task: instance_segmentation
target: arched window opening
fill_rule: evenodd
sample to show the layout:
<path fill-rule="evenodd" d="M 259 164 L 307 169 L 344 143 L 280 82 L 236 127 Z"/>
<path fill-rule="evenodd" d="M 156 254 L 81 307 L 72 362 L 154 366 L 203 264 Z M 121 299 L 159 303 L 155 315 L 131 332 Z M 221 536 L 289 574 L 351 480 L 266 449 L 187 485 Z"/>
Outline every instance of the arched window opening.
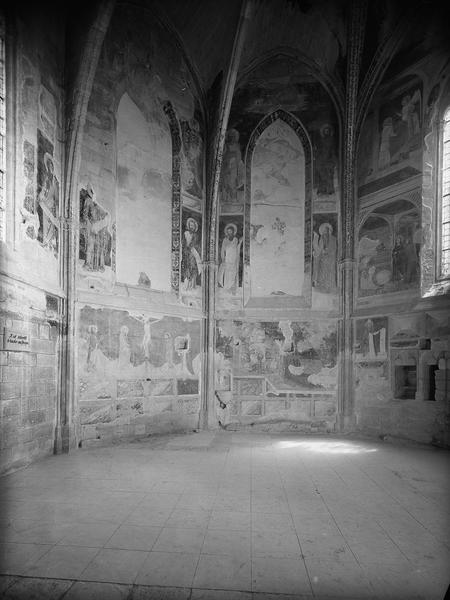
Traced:
<path fill-rule="evenodd" d="M 450 278 L 450 107 L 448 107 L 444 114 L 442 147 L 441 178 L 441 194 L 440 229 L 440 278 Z"/>
<path fill-rule="evenodd" d="M 116 189 L 117 211 L 117 280 L 122 283 L 141 286 L 143 282 L 152 289 L 168 291 L 171 289 L 171 237 L 172 209 L 171 205 L 172 183 L 172 147 L 170 133 L 165 117 L 161 110 L 147 117 L 126 92 L 122 97 L 117 110 L 117 185 Z"/>

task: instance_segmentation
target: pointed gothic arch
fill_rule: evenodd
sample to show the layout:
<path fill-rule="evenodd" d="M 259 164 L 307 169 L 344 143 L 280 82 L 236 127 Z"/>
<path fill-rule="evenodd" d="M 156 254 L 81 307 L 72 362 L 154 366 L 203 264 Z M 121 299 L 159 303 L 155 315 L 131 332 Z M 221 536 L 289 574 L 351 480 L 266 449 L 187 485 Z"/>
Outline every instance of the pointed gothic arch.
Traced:
<path fill-rule="evenodd" d="M 291 131 L 297 138 L 300 157 L 297 184 L 300 183 L 298 209 L 296 216 L 297 223 L 301 230 L 297 238 L 301 240 L 300 247 L 296 247 L 299 268 L 295 285 L 290 287 L 288 292 L 273 290 L 268 297 L 266 288 L 259 290 L 258 295 L 265 296 L 264 301 L 256 301 L 256 306 L 261 303 L 265 306 L 273 305 L 279 305 L 281 296 L 290 296 L 293 306 L 303 307 L 311 305 L 311 260 L 312 210 L 312 147 L 310 139 L 302 123 L 293 114 L 279 108 L 262 118 L 250 136 L 245 155 L 245 191 L 244 226 L 244 303 L 250 306 L 255 302 L 255 287 L 251 283 L 251 241 L 255 236 L 251 233 L 252 225 L 251 220 L 253 193 L 252 188 L 252 171 L 253 161 L 258 144 L 267 130 L 279 121 L 284 127 L 288 126 L 287 132 Z M 266 265 L 269 272 L 271 267 L 277 268 L 273 265 Z"/>

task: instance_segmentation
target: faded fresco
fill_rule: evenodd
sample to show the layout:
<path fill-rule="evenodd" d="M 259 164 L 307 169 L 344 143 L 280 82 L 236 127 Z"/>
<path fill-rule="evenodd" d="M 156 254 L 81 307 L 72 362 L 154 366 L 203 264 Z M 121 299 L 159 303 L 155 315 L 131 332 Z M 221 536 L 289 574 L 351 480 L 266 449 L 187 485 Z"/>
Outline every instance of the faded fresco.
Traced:
<path fill-rule="evenodd" d="M 183 230 L 181 210 L 183 205 L 201 214 L 203 201 L 203 166 L 204 125 L 195 83 L 188 66 L 173 38 L 148 11 L 122 5 L 116 7 L 103 46 L 89 103 L 83 139 L 82 163 L 80 169 L 80 188 L 90 184 L 95 191 L 98 204 L 110 216 L 112 240 L 111 262 L 117 283 L 160 291 L 179 293 Z M 78 273 L 83 277 L 93 276 L 81 267 Z"/>
<path fill-rule="evenodd" d="M 82 272 L 85 272 L 110 275 L 111 271 L 112 263 L 111 257 L 112 253 L 112 226 L 110 220 L 110 216 L 107 211 L 102 208 L 95 199 L 95 193 L 91 186 L 87 186 L 80 190 L 80 198 L 79 229 L 80 233 L 79 242 L 79 261 Z"/>
<path fill-rule="evenodd" d="M 54 144 L 55 140 L 55 135 L 57 124 L 57 109 L 54 96 L 45 86 L 41 85 L 39 96 L 39 127 L 47 138 Z"/>
<path fill-rule="evenodd" d="M 335 137 L 334 127 L 329 123 L 325 123 L 320 127 L 319 132 L 315 131 L 314 155 L 315 159 L 314 164 L 314 183 L 317 196 L 330 196 L 335 194 L 337 188 L 338 158 L 336 149 L 337 145 Z"/>
<path fill-rule="evenodd" d="M 313 217 L 313 267 L 312 284 L 315 291 L 328 294 L 337 292 L 337 260 L 338 256 L 337 239 L 337 214 L 315 214 Z"/>
<path fill-rule="evenodd" d="M 199 121 L 196 117 L 189 120 L 180 120 L 180 125 L 182 146 L 181 183 L 183 193 L 194 197 L 202 201 L 203 195 L 203 141 Z"/>
<path fill-rule="evenodd" d="M 145 383 L 153 395 L 185 393 L 198 393 L 198 383 L 201 363 L 200 350 L 200 322 L 173 317 L 134 315 L 124 310 L 96 309 L 86 306 L 80 312 L 78 344 L 78 366 L 80 389 L 80 400 L 107 399 L 117 396 L 116 386 L 122 381 L 140 381 L 139 385 Z"/>
<path fill-rule="evenodd" d="M 21 211 L 23 229 L 26 235 L 32 239 L 36 239 L 39 226 L 38 219 L 36 214 L 35 199 L 36 175 L 36 163 L 35 154 L 36 150 L 34 145 L 26 139 L 23 144 L 23 173 L 25 190 L 23 207 Z"/>
<path fill-rule="evenodd" d="M 395 85 L 380 91 L 380 98 L 375 100 L 371 111 L 366 118 L 360 138 L 360 145 L 358 151 L 358 174 L 359 196 L 374 192 L 382 188 L 396 183 L 418 174 L 422 171 L 422 121 L 423 109 L 422 84 L 416 77 L 412 82 L 410 77 L 407 84 L 400 79 Z"/>
<path fill-rule="evenodd" d="M 219 187 L 219 198 L 222 211 L 235 210 L 243 206 L 244 196 L 245 169 L 241 147 L 239 141 L 239 133 L 235 128 L 230 128 L 227 132 L 224 147 L 220 182 Z"/>
<path fill-rule="evenodd" d="M 388 317 L 376 317 L 378 318 L 357 319 L 355 326 L 355 358 L 357 362 L 376 361 L 382 361 L 387 359 L 388 353 Z"/>
<path fill-rule="evenodd" d="M 201 214 L 183 207 L 182 212 L 181 260 L 181 268 L 180 272 L 181 278 L 181 282 L 180 291 L 184 294 L 199 294 L 201 286 L 202 262 L 202 218 Z"/>
<path fill-rule="evenodd" d="M 226 294 L 237 295 L 242 292 L 243 273 L 243 262 L 242 258 L 243 248 L 243 215 L 222 215 L 219 220 L 219 263 L 217 281 L 220 292 L 222 295 Z"/>
<path fill-rule="evenodd" d="M 277 394 L 289 391 L 306 391 L 335 390 L 337 382 L 337 370 L 336 323 L 329 321 L 296 322 L 287 320 L 270 322 L 219 321 L 217 328 L 216 355 L 215 359 L 217 384 L 224 381 L 231 376 L 235 377 L 244 376 L 265 380 L 267 390 Z"/>
<path fill-rule="evenodd" d="M 126 92 L 121 99 L 117 113 L 117 278 L 120 282 L 138 285 L 140 272 L 145 272 L 152 283 L 152 288 L 160 290 L 169 290 L 171 286 L 170 278 L 171 262 L 171 210 L 172 160 L 171 139 L 167 120 L 162 110 L 155 105 L 148 120 Z"/>
<path fill-rule="evenodd" d="M 252 158 L 251 181 L 250 238 L 250 284 L 252 297 L 265 297 L 273 295 L 301 296 L 303 289 L 304 267 L 305 176 L 304 169 L 305 162 L 303 149 L 300 139 L 290 126 L 282 120 L 277 120 L 266 128 L 256 143 Z"/>
<path fill-rule="evenodd" d="M 49 249 L 56 257 L 58 253 L 59 239 L 59 213 L 60 209 L 59 200 L 59 182 L 56 177 L 53 153 L 54 147 L 43 135 L 38 129 L 37 162 L 37 199 L 36 212 L 38 219 L 38 223 L 37 238 L 43 247 Z"/>
<path fill-rule="evenodd" d="M 312 193 L 313 200 L 324 211 L 336 211 L 339 193 L 338 147 L 339 147 L 337 118 L 334 106 L 329 95 L 305 65 L 287 57 L 276 57 L 265 62 L 254 70 L 249 75 L 236 90 L 231 108 L 229 136 L 225 148 L 222 180 L 230 183 L 227 188 L 230 192 L 224 191 L 221 197 L 222 202 L 239 202 L 241 198 L 242 181 L 241 170 L 247 144 L 254 129 L 263 118 L 276 109 L 280 108 L 294 115 L 306 128 L 311 141 L 313 154 Z"/>
<path fill-rule="evenodd" d="M 397 200 L 380 206 L 365 219 L 360 229 L 357 253 L 358 257 L 359 297 L 361 297 L 410 289 L 418 286 L 420 279 L 420 256 L 422 240 L 422 232 L 419 212 L 410 201 L 403 200 Z"/>
<path fill-rule="evenodd" d="M 35 150 L 33 144 L 25 140 L 23 147 L 24 156 L 23 169 L 25 189 L 24 203 L 20 210 L 22 229 L 25 235 L 29 238 L 38 241 L 42 247 L 56 257 L 58 257 L 60 222 L 59 224 L 60 210 L 60 195 L 59 182 L 55 174 L 54 146 L 38 129 L 37 136 L 37 159 L 35 168 Z"/>

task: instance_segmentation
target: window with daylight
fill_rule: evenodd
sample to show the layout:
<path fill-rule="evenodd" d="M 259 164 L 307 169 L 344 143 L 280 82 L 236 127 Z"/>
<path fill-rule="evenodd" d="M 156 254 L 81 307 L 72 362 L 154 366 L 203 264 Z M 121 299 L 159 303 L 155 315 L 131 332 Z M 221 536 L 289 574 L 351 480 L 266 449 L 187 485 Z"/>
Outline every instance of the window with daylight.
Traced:
<path fill-rule="evenodd" d="M 0 12 L 0 241 L 5 241 L 6 197 L 5 185 L 6 181 L 5 166 L 5 142 L 6 138 L 5 123 L 5 22 L 4 17 Z"/>
<path fill-rule="evenodd" d="M 444 114 L 443 133 L 442 156 L 441 202 L 440 227 L 440 278 L 450 278 L 450 107 L 448 107 Z"/>

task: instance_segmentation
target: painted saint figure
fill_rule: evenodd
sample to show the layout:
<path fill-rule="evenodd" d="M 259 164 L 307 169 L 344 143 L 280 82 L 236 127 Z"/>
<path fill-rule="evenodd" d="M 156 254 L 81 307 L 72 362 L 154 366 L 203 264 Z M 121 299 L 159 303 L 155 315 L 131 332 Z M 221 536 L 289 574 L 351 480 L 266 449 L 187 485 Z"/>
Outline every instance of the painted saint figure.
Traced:
<path fill-rule="evenodd" d="M 394 133 L 393 121 L 391 117 L 387 117 L 389 118 L 384 119 L 382 128 L 380 145 L 378 159 L 378 169 L 384 169 L 389 166 L 391 161 L 390 142 L 391 137 L 397 136 L 395 132 Z"/>
<path fill-rule="evenodd" d="M 313 271 L 313 285 L 319 291 L 329 293 L 336 289 L 336 270 L 337 242 L 336 238 L 333 234 L 333 228 L 331 224 L 326 222 L 321 224 L 319 228 L 319 233 L 314 232 L 313 237 L 313 254 L 314 258 Z"/>
<path fill-rule="evenodd" d="M 83 267 L 90 271 L 104 271 L 105 267 L 105 259 L 108 252 L 109 241 L 111 236 L 108 231 L 109 220 L 109 216 L 107 212 L 101 209 L 99 205 L 94 201 L 94 192 L 91 186 L 88 185 L 86 190 L 82 190 L 79 197 L 82 201 L 80 219 L 80 233 L 84 236 L 85 256 L 85 261 Z"/>
<path fill-rule="evenodd" d="M 49 153 L 45 153 L 43 161 L 46 169 L 42 186 L 38 196 L 38 203 L 37 212 L 39 219 L 38 239 L 44 247 L 49 247 L 56 255 L 58 248 L 58 222 L 59 200 L 58 183 L 54 173 L 54 165 L 52 157 Z"/>
<path fill-rule="evenodd" d="M 221 288 L 235 292 L 239 284 L 239 271 L 240 251 L 242 243 L 242 237 L 238 241 L 237 234 L 237 226 L 233 223 L 228 223 L 224 229 L 225 236 L 222 242 L 220 255 L 221 261 L 218 271 L 218 283 Z"/>
<path fill-rule="evenodd" d="M 198 234 L 198 223 L 194 218 L 189 217 L 186 222 L 186 229 L 183 234 L 182 243 L 181 277 L 183 289 L 187 291 L 193 290 L 197 284 L 197 279 L 201 271 L 201 266 L 200 247 L 201 241 Z"/>
<path fill-rule="evenodd" d="M 408 94 L 403 97 L 401 102 L 402 106 L 400 115 L 402 120 L 407 124 L 408 136 L 410 138 L 419 133 L 420 129 L 419 113 L 416 109 L 416 105 L 419 104 L 419 112 L 420 108 L 421 97 L 420 90 L 417 89 L 412 96 Z"/>
<path fill-rule="evenodd" d="M 88 328 L 87 346 L 87 350 L 86 371 L 92 371 L 96 370 L 96 362 L 97 355 L 98 341 L 97 334 L 98 330 L 96 325 L 89 325 Z"/>
<path fill-rule="evenodd" d="M 315 176 L 317 187 L 317 195 L 329 195 L 334 194 L 335 190 L 334 183 L 334 176 L 337 165 L 337 158 L 335 150 L 335 145 L 334 134 L 332 126 L 326 123 L 320 129 L 320 143 L 317 149 L 316 166 L 316 172 Z"/>
<path fill-rule="evenodd" d="M 130 345 L 128 338 L 129 328 L 124 325 L 120 328 L 119 345 L 119 368 L 125 368 L 130 365 L 131 352 Z"/>
<path fill-rule="evenodd" d="M 223 157 L 221 178 L 220 183 L 220 199 L 222 203 L 238 203 L 243 201 L 244 169 L 244 164 L 242 157 L 239 141 L 239 132 L 235 129 L 229 129 L 226 136 L 225 148 Z"/>

